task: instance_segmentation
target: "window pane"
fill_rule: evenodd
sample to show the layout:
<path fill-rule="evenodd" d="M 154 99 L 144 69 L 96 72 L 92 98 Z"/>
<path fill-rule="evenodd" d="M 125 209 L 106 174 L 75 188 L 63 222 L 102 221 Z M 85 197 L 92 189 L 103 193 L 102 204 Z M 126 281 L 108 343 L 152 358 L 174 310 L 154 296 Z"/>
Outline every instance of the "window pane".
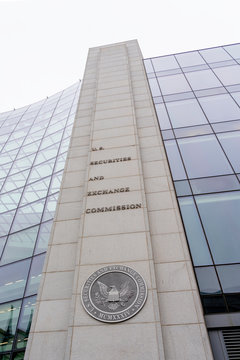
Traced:
<path fill-rule="evenodd" d="M 233 120 L 235 121 L 230 121 L 219 123 L 212 124 L 212 126 L 215 132 L 222 132 L 234 130 L 240 130 L 240 120 Z"/>
<path fill-rule="evenodd" d="M 189 99 L 187 100 L 170 102 L 166 104 L 173 127 L 184 127 L 194 125 L 198 125 L 202 124 L 207 123 L 207 121 L 199 105 L 195 99 Z"/>
<path fill-rule="evenodd" d="M 200 289 L 200 293 L 203 295 L 210 294 L 216 294 L 221 293 L 220 285 L 219 284 L 214 267 L 204 267 L 200 268 L 195 269 L 197 277 L 198 283 Z"/>
<path fill-rule="evenodd" d="M 164 57 L 152 58 L 152 62 L 156 73 L 158 71 L 162 71 L 179 68 L 179 66 L 177 62 L 174 57 L 175 56 L 162 56 Z"/>
<path fill-rule="evenodd" d="M 223 61 L 230 60 L 232 59 L 229 55 L 223 48 L 219 47 L 217 48 L 213 48 L 200 51 L 201 54 L 206 61 L 210 63 L 214 62 L 218 62 Z"/>
<path fill-rule="evenodd" d="M 226 174 L 230 174 L 233 172 L 221 148 L 214 135 L 209 135 L 205 136 L 191 138 L 181 139 L 177 140 L 179 144 L 185 166 L 187 170 L 189 178 L 207 177 L 210 176 Z"/>
<path fill-rule="evenodd" d="M 41 278 L 42 274 L 42 269 L 44 264 L 45 254 L 41 254 L 43 255 L 35 256 L 33 259 L 32 263 L 29 277 L 26 291 L 25 296 L 27 296 L 32 295 L 37 293 Z"/>
<path fill-rule="evenodd" d="M 222 287 L 224 292 L 227 293 L 231 293 L 240 292 L 240 280 L 239 282 L 240 276 L 240 264 L 235 265 L 217 266 L 217 270 Z"/>
<path fill-rule="evenodd" d="M 190 180 L 190 181 L 192 188 L 194 194 L 208 193 L 213 192 L 220 192 L 230 190 L 239 190 L 240 188 L 240 184 L 235 175 L 231 175 L 227 176 L 223 176 L 213 177 L 198 179 Z"/>
<path fill-rule="evenodd" d="M 1 305 L 0 306 L 0 352 L 12 350 L 12 347 L 15 333 L 19 314 L 20 311 L 21 301 L 16 301 L 14 302 L 8 303 Z"/>
<path fill-rule="evenodd" d="M 183 74 L 177 74 L 177 75 L 167 76 L 158 77 L 158 82 L 159 82 L 162 93 L 164 95 L 175 93 L 186 92 L 191 91 L 191 89 L 188 84 Z"/>
<path fill-rule="evenodd" d="M 34 248 L 38 230 L 39 226 L 36 226 L 17 233 L 13 234 L 8 237 L 8 239 L 1 261 L 1 265 L 5 264 L 22 259 L 32 256 L 33 248 Z"/>
<path fill-rule="evenodd" d="M 158 83 L 156 78 L 151 79 L 147 80 L 149 81 L 149 84 L 152 94 L 153 97 L 160 96 L 161 96 L 161 94 Z"/>
<path fill-rule="evenodd" d="M 190 195 L 192 194 L 189 184 L 187 180 L 183 181 L 175 181 L 174 184 L 176 190 L 177 196 L 183 196 Z"/>
<path fill-rule="evenodd" d="M 148 59 L 144 60 L 144 62 L 145 68 L 147 73 L 151 73 L 155 71 L 154 70 L 152 66 L 151 61 L 150 59 Z"/>
<path fill-rule="evenodd" d="M 184 198 L 178 198 L 185 229 L 187 234 L 188 242 L 193 260 L 195 266 L 204 265 L 211 265 L 212 263 L 211 257 L 202 228 L 196 208 L 192 197 L 188 197 Z"/>
<path fill-rule="evenodd" d="M 168 116 L 166 109 L 164 104 L 156 104 L 155 106 L 158 118 L 159 123 L 162 130 L 167 129 L 171 129 L 171 127 Z"/>
<path fill-rule="evenodd" d="M 27 343 L 28 337 L 30 330 L 32 319 L 36 301 L 36 296 L 34 296 L 29 298 L 25 298 L 22 305 L 21 313 L 18 325 L 17 333 L 17 337 L 16 348 L 18 349 L 25 348 Z"/>
<path fill-rule="evenodd" d="M 175 132 L 176 137 L 189 137 L 198 135 L 202 135 L 206 134 L 213 133 L 212 129 L 211 129 L 210 125 L 201 125 L 199 126 L 188 127 L 182 128 L 174 129 L 174 134 Z"/>
<path fill-rule="evenodd" d="M 240 92 L 234 92 L 236 93 L 231 93 L 232 96 L 238 104 L 240 107 Z"/>
<path fill-rule="evenodd" d="M 37 246 L 36 244 L 35 254 L 38 254 L 43 252 L 47 250 L 47 248 L 49 240 L 51 230 L 53 221 L 48 221 L 48 222 L 41 224 L 40 230 L 38 235 Z"/>
<path fill-rule="evenodd" d="M 186 175 L 182 162 L 177 145 L 175 140 L 171 140 L 169 141 L 165 141 L 165 145 L 168 158 L 168 162 L 169 161 L 173 179 L 176 180 L 186 179 Z"/>
<path fill-rule="evenodd" d="M 198 65 L 205 64 L 205 62 L 198 52 L 197 51 L 193 51 L 193 52 L 184 53 L 180 54 L 177 54 L 176 57 L 181 66 L 184 67 L 193 66 Z"/>
<path fill-rule="evenodd" d="M 240 66 L 238 65 L 232 65 L 234 66 L 230 66 L 218 68 L 214 69 L 214 71 L 219 78 L 222 83 L 226 86 L 240 83 Z"/>
<path fill-rule="evenodd" d="M 199 98 L 199 102 L 200 102 L 210 122 L 216 122 L 227 121 L 231 120 L 240 119 L 240 109 L 231 97 L 227 94 L 223 94 L 219 95 L 211 96 L 207 97 Z"/>
<path fill-rule="evenodd" d="M 201 296 L 203 306 L 205 315 L 206 314 L 217 313 L 222 313 L 227 312 L 226 304 L 222 295 L 213 295 L 211 296 Z"/>
<path fill-rule="evenodd" d="M 205 70 L 203 71 L 198 71 L 186 73 L 186 76 L 193 90 L 199 90 L 204 89 L 217 87 L 221 87 L 222 85 L 217 78 L 214 73 L 210 70 Z"/>
<path fill-rule="evenodd" d="M 240 192 L 236 191 L 237 192 L 231 192 L 219 194 L 200 195 L 195 197 L 203 224 L 214 259 L 216 264 L 224 264 L 228 263 L 239 262 L 239 254 L 240 240 L 239 236 L 240 232 L 240 223 L 239 219 L 240 209 Z"/>
<path fill-rule="evenodd" d="M 14 299 L 21 298 L 23 295 L 25 287 L 27 277 L 30 263 L 30 259 L 22 261 L 13 264 L 2 266 L 0 269 L 0 296 L 1 302 L 9 301 Z"/>
<path fill-rule="evenodd" d="M 233 45 L 225 46 L 224 48 L 232 57 L 237 59 L 240 58 L 240 44 L 237 44 Z"/>
<path fill-rule="evenodd" d="M 236 132 L 232 132 L 224 134 L 219 134 L 217 135 L 233 167 L 236 172 L 240 172 L 240 132 L 238 131 L 234 131 Z"/>

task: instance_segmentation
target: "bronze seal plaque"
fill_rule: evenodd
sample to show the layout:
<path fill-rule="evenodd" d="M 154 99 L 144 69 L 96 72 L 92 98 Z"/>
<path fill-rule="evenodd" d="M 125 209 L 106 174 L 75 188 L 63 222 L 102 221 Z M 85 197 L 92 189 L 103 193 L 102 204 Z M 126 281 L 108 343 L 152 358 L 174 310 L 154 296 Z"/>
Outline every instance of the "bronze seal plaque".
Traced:
<path fill-rule="evenodd" d="M 120 322 L 128 319 L 132 317 L 141 310 L 146 300 L 147 294 L 147 288 L 144 280 L 140 274 L 131 268 L 123 265 L 109 265 L 98 270 L 89 277 L 83 286 L 82 291 L 82 303 L 88 314 L 99 321 L 111 323 Z"/>

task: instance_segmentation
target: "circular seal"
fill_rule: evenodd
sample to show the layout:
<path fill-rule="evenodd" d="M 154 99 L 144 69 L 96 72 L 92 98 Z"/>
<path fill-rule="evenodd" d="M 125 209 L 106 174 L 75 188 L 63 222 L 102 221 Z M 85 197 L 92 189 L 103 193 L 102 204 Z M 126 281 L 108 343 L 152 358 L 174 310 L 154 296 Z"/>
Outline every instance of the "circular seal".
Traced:
<path fill-rule="evenodd" d="M 132 317 L 141 310 L 146 300 L 147 294 L 147 288 L 144 280 L 140 274 L 130 267 L 122 265 L 109 265 L 98 270 L 89 277 L 82 288 L 82 293 L 81 297 L 83 306 L 90 316 L 100 321 L 105 322 L 112 323 L 124 321 Z"/>

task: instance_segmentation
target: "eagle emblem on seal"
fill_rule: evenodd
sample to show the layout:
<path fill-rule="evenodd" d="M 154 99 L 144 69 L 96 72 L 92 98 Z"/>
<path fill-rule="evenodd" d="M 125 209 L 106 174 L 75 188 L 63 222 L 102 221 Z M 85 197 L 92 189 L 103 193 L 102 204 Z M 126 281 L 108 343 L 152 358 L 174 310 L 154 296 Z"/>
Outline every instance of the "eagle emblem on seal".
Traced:
<path fill-rule="evenodd" d="M 112 311 L 116 310 L 119 306 L 124 307 L 128 301 L 133 295 L 134 291 L 130 289 L 129 282 L 130 281 L 124 281 L 126 282 L 122 283 L 119 290 L 117 288 L 115 285 L 112 285 L 108 286 L 103 283 L 99 281 L 97 281 L 98 287 L 99 285 L 99 289 L 100 290 L 95 293 L 95 300 L 97 304 L 102 304 L 105 308 L 106 306 Z"/>

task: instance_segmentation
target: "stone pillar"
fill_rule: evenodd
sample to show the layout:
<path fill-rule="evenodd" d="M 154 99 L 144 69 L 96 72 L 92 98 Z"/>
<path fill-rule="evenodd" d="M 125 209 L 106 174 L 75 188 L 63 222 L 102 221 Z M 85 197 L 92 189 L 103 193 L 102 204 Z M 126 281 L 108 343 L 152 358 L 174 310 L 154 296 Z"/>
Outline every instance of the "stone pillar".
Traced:
<path fill-rule="evenodd" d="M 210 360 L 211 356 L 207 335 L 189 255 L 175 198 L 144 70 L 141 53 L 136 40 L 90 49 L 80 96 L 78 110 L 75 122 L 59 200 L 32 327 L 25 359 L 34 360 L 46 359 L 57 360 L 104 360 L 121 359 L 136 360 L 193 359 Z M 88 278 L 98 269 L 115 265 L 123 265 L 137 271 L 146 281 L 148 292 L 146 303 L 136 315 L 125 321 L 111 324 L 96 320 L 85 311 L 81 302 L 81 289 Z"/>

